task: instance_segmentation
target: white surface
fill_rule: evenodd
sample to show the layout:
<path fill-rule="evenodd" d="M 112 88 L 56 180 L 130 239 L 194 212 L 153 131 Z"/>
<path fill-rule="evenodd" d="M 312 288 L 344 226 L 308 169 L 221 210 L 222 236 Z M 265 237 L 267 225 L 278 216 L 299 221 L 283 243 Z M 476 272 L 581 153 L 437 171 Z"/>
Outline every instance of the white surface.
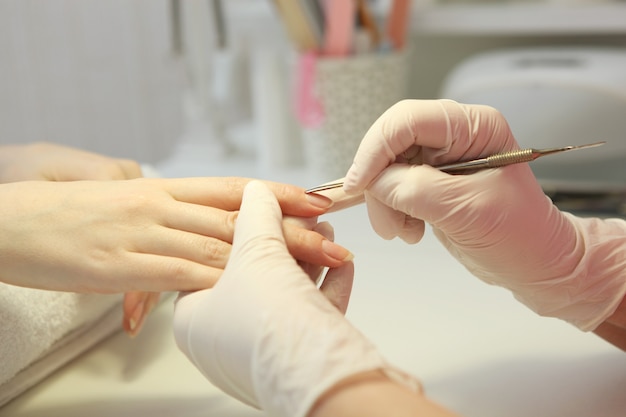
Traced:
<path fill-rule="evenodd" d="M 382 241 L 369 228 L 365 208 L 361 206 L 326 216 L 336 228 L 336 240 L 355 252 L 356 281 L 348 316 L 381 350 L 391 361 L 420 377 L 430 396 L 467 417 L 622 417 L 626 409 L 623 387 L 626 382 L 626 355 L 591 334 L 584 334 L 562 322 L 538 317 L 512 299 L 506 291 L 485 285 L 471 276 L 449 256 L 429 231 L 421 244 L 410 246 L 400 241 Z M 0 410 L 0 417 L 102 417 L 107 416 L 196 417 L 203 416 L 238 417 L 259 416 L 263 414 L 234 401 L 212 387 L 175 347 L 171 330 L 172 301 L 166 301 L 150 318 L 141 334 L 134 341 L 120 333 L 78 359 L 38 386 Z M 210 152 L 199 145 L 186 145 L 170 161 L 158 168 L 170 176 L 176 175 L 176 165 L 181 175 L 214 175 L 221 171 L 228 175 L 255 175 L 251 161 L 223 158 L 222 162 L 204 163 L 202 156 Z M 291 175 L 282 179 L 290 182 L 303 176 Z"/>
<path fill-rule="evenodd" d="M 413 33 L 438 34 L 500 35 L 535 35 L 546 34 L 550 35 L 587 34 L 626 34 L 626 3 L 618 1 L 529 1 L 525 0 L 511 1 L 500 0 L 481 4 L 453 4 L 414 8 L 412 16 Z"/>

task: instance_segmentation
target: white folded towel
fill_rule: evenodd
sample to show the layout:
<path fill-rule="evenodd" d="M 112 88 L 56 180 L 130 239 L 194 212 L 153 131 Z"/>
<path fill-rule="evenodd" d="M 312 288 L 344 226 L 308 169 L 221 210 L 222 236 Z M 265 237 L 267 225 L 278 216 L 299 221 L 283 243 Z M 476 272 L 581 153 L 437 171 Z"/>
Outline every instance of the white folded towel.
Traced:
<path fill-rule="evenodd" d="M 18 287 L 0 283 L 0 406 L 1 406 L 37 383 L 54 371 L 114 332 L 121 329 L 123 294 L 111 295 L 77 294 L 73 293 L 49 291 Z"/>

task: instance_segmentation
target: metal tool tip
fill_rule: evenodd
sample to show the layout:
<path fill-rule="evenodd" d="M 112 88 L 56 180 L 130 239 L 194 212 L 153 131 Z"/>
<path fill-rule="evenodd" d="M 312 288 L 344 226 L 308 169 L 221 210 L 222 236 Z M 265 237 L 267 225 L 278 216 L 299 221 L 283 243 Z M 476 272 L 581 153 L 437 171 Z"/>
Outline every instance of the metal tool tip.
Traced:
<path fill-rule="evenodd" d="M 606 144 L 606 141 L 601 141 L 597 142 L 583 145 L 575 146 L 573 146 L 573 148 L 578 149 L 584 148 L 588 148 L 597 147 Z"/>

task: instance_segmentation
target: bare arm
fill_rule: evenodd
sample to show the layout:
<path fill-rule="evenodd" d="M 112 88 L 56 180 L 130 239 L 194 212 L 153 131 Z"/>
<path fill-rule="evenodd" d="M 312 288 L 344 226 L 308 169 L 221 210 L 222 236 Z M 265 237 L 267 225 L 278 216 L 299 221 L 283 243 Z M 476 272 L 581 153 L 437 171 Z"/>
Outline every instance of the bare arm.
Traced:
<path fill-rule="evenodd" d="M 379 372 L 368 372 L 353 377 L 337 385 L 321 398 L 312 410 L 308 417 L 376 417 L 383 416 L 406 417 L 459 417 L 459 415 L 447 410 L 431 401 L 422 394 L 409 390 L 405 386 L 395 383 Z"/>
<path fill-rule="evenodd" d="M 622 300 L 622 301 L 615 312 L 604 322 L 597 327 L 594 331 L 594 333 L 624 351 L 626 351 L 626 298 Z"/>

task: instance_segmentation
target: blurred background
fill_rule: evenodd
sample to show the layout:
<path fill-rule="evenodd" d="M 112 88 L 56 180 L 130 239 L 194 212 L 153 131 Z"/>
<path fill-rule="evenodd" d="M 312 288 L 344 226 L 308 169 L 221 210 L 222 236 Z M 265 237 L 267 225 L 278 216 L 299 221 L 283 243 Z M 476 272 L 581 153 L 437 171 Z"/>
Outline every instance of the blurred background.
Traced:
<path fill-rule="evenodd" d="M 295 111 L 298 56 L 304 52 L 295 44 L 279 8 L 282 1 L 244 0 L 0 0 L 0 143 L 24 143 L 43 140 L 67 144 L 115 156 L 132 158 L 157 166 L 168 176 L 236 174 L 275 178 L 282 169 L 301 168 L 312 160 L 302 141 L 307 140 Z M 607 140 L 608 145 L 594 153 L 535 167 L 539 175 L 548 179 L 622 183 L 626 180 L 624 168 L 626 93 L 626 1 L 579 0 L 491 1 L 453 0 L 413 0 L 407 18 L 408 36 L 405 48 L 406 87 L 396 98 L 453 98 L 460 101 L 492 104 L 505 113 L 520 144 L 537 147 Z M 366 1 L 380 28 L 388 24 L 390 0 Z"/>

